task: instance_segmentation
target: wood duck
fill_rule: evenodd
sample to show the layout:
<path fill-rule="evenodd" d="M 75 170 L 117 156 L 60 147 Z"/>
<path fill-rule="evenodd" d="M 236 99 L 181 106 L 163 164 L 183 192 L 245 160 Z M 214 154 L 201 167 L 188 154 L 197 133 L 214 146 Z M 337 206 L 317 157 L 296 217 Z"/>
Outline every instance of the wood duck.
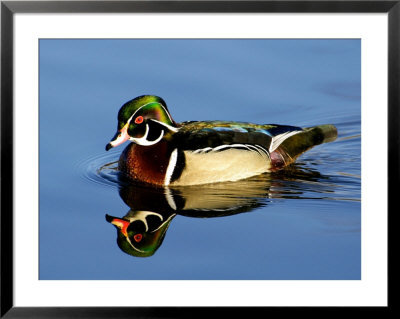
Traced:
<path fill-rule="evenodd" d="M 279 170 L 294 162 L 296 158 L 309 149 L 316 145 L 336 139 L 337 131 L 333 125 L 322 125 L 306 128 L 285 125 L 267 124 L 257 124 L 241 122 L 213 121 L 190 121 L 177 123 L 173 120 L 163 99 L 152 95 L 144 95 L 135 98 L 124 104 L 119 111 L 117 132 L 110 142 L 106 145 L 106 151 L 129 140 L 131 143 L 125 148 L 120 157 L 118 166 L 121 173 L 130 179 L 156 185 L 172 186 L 177 185 L 193 185 L 229 181 L 234 181 L 265 173 Z"/>

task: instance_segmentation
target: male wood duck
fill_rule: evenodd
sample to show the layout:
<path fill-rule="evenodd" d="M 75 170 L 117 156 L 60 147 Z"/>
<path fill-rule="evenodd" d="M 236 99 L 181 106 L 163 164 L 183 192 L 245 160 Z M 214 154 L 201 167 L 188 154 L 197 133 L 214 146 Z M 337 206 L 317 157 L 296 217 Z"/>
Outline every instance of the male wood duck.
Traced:
<path fill-rule="evenodd" d="M 119 111 L 117 132 L 105 149 L 108 150 L 129 140 L 131 142 L 121 154 L 118 167 L 122 174 L 130 179 L 156 185 L 191 185 L 230 181 L 234 181 L 281 169 L 292 163 L 301 154 L 316 145 L 336 139 L 337 131 L 333 125 L 323 125 L 306 128 L 283 125 L 219 121 L 192 121 L 177 123 L 173 120 L 163 99 L 152 95 L 144 95 L 135 98 L 124 104 Z"/>

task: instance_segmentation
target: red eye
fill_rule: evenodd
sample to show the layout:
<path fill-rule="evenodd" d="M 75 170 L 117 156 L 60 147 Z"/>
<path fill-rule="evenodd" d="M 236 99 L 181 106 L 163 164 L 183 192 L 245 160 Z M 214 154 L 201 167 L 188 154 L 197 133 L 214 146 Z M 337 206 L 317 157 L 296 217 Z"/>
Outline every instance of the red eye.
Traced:
<path fill-rule="evenodd" d="M 142 239 L 142 234 L 137 234 L 133 236 L 133 237 L 136 242 L 140 242 Z"/>
<path fill-rule="evenodd" d="M 137 124 L 141 124 L 142 123 L 144 119 L 143 120 L 143 116 L 138 116 L 137 118 L 136 116 L 135 123 Z"/>

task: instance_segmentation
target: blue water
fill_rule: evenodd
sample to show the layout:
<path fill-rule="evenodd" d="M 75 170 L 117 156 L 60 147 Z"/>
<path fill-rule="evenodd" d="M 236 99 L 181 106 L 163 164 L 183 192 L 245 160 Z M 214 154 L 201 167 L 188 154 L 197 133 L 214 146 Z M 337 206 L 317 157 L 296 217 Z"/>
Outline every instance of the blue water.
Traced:
<path fill-rule="evenodd" d="M 361 44 L 360 40 L 52 40 L 40 40 L 40 269 L 39 279 L 255 279 L 260 280 L 361 279 L 361 156 Z M 117 229 L 105 220 L 105 214 L 121 217 L 136 209 L 148 209 L 168 217 L 162 205 L 166 195 L 164 191 L 152 193 L 152 189 L 119 184 L 114 164 L 124 147 L 117 147 L 106 153 L 104 148 L 114 134 L 117 126 L 117 112 L 123 103 L 141 94 L 155 94 L 164 98 L 176 122 L 191 120 L 233 120 L 260 123 L 273 123 L 304 126 L 332 123 L 338 127 L 338 138 L 334 142 L 318 146 L 301 156 L 290 169 L 274 174 L 267 174 L 242 182 L 174 190 L 171 195 L 189 200 L 198 199 L 197 209 L 170 216 L 170 223 L 162 242 L 151 257 L 135 257 L 125 253 L 117 246 Z M 223 206 L 224 210 L 201 209 L 201 204 Z"/>

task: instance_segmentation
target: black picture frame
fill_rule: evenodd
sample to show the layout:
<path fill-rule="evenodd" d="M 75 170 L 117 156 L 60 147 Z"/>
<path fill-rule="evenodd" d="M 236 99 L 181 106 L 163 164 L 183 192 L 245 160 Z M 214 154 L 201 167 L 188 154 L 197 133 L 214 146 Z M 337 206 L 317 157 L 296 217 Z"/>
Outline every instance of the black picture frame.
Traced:
<path fill-rule="evenodd" d="M 400 126 L 398 126 L 400 103 L 400 1 L 374 1 L 368 0 L 348 1 L 344 0 L 340 1 L 220 1 L 98 1 L 1 1 L 1 282 L 1 318 L 142 318 L 146 317 L 169 318 L 204 316 L 241 315 L 247 317 L 283 310 L 276 307 L 227 308 L 223 307 L 212 308 L 206 307 L 195 308 L 189 307 L 79 307 L 30 307 L 15 307 L 13 301 L 13 132 L 13 17 L 15 13 L 102 13 L 141 12 L 183 13 L 200 12 L 241 12 L 254 13 L 259 12 L 282 13 L 296 12 L 313 13 L 372 13 L 379 12 L 388 14 L 388 128 L 388 210 L 389 226 L 391 214 L 398 211 L 396 198 L 399 179 L 399 160 Z M 284 310 L 295 311 L 299 314 L 306 314 L 310 307 L 289 307 Z M 378 311 L 391 311 L 393 303 L 389 292 L 388 307 L 379 307 Z M 335 307 L 328 310 L 334 314 L 343 308 Z M 313 311 L 326 311 L 326 307 L 312 308 Z M 370 313 L 372 309 L 368 308 L 355 308 L 359 311 L 366 311 Z M 389 230 L 388 245 L 390 251 L 390 236 L 394 233 Z"/>

